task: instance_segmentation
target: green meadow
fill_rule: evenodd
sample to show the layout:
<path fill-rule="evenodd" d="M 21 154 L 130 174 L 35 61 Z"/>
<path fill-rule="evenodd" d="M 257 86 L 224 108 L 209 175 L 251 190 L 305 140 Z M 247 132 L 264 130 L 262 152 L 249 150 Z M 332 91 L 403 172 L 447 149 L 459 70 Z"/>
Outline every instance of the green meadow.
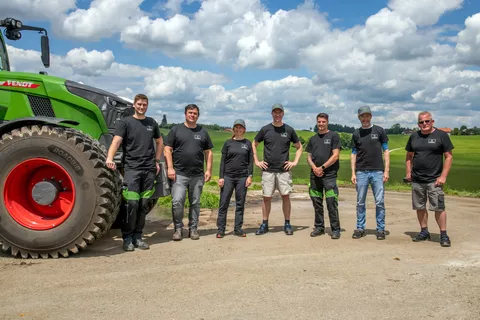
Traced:
<path fill-rule="evenodd" d="M 480 136 L 450 136 L 455 148 L 453 151 L 453 164 L 449 174 L 445 188 L 448 194 L 480 197 Z M 402 181 L 405 174 L 405 146 L 408 139 L 408 135 L 389 135 L 389 147 L 391 151 L 390 181 L 386 185 L 387 190 L 410 190 L 410 186 Z M 221 156 L 221 150 L 225 141 L 231 137 L 231 133 L 227 132 L 209 131 L 214 147 L 213 175 L 215 180 L 218 175 Z M 339 185 L 346 187 L 353 186 L 350 182 L 351 173 L 350 166 L 350 150 L 342 150 L 340 157 L 340 169 L 338 175 Z M 308 184 L 310 168 L 306 160 L 307 157 L 305 149 L 297 167 L 296 166 L 292 171 L 295 184 Z M 297 135 L 303 137 L 306 142 L 315 133 L 308 131 L 297 131 Z M 255 165 L 254 178 L 255 182 L 261 182 L 261 171 Z M 257 132 L 247 132 L 245 136 L 252 141 Z M 263 142 L 258 148 L 260 159 L 263 155 Z M 291 159 L 293 160 L 295 156 L 295 150 L 292 146 L 291 151 Z M 169 131 L 162 128 L 162 134 L 166 135 Z"/>

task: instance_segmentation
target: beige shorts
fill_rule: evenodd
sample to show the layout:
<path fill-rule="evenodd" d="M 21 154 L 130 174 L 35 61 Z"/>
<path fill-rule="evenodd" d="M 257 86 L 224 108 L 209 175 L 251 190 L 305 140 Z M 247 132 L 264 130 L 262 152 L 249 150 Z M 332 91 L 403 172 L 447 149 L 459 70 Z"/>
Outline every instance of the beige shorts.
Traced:
<path fill-rule="evenodd" d="M 276 189 L 278 190 L 281 195 L 289 195 L 292 190 L 292 174 L 289 170 L 289 172 L 273 173 L 275 172 L 262 172 L 262 189 L 264 197 L 272 197 Z"/>

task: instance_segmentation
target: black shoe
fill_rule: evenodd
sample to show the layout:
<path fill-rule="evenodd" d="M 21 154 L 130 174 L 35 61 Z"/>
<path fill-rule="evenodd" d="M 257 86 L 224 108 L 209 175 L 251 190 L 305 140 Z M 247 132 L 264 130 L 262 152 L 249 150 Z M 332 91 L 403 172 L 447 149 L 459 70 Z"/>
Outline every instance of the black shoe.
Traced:
<path fill-rule="evenodd" d="M 293 235 L 293 230 L 292 226 L 288 223 L 284 225 L 284 231 L 286 235 Z"/>
<path fill-rule="evenodd" d="M 246 237 L 246 233 L 241 229 L 236 229 L 238 230 L 234 230 L 234 235 L 240 237 Z"/>
<path fill-rule="evenodd" d="M 221 229 L 220 229 L 217 231 L 216 238 L 223 238 L 225 235 L 225 231 Z"/>
<path fill-rule="evenodd" d="M 340 231 L 333 231 L 331 237 L 331 239 L 340 239 L 341 235 Z"/>
<path fill-rule="evenodd" d="M 262 223 L 259 228 L 256 232 L 256 235 L 262 235 L 268 232 L 269 231 L 268 228 L 268 224 Z"/>
<path fill-rule="evenodd" d="M 138 240 L 134 240 L 133 244 L 135 248 L 138 248 L 142 250 L 148 250 L 149 248 L 149 247 L 148 243 L 147 243 L 141 239 L 136 239 Z"/>
<path fill-rule="evenodd" d="M 357 229 L 355 230 L 354 231 L 354 232 L 352 236 L 353 239 L 358 239 L 362 237 L 365 237 L 366 235 L 365 231 L 361 229 Z"/>
<path fill-rule="evenodd" d="M 135 250 L 134 248 L 134 244 L 133 246 L 132 240 L 124 240 L 123 243 L 123 250 L 126 251 L 133 251 Z"/>
<path fill-rule="evenodd" d="M 451 242 L 448 236 L 448 235 L 444 234 L 446 235 L 440 235 L 440 245 L 443 247 L 449 247 L 451 246 Z"/>
<path fill-rule="evenodd" d="M 416 242 L 427 241 L 425 240 L 430 240 L 430 233 L 427 231 L 421 231 L 421 232 L 417 234 L 413 239 L 412 237 L 412 241 Z"/>
<path fill-rule="evenodd" d="M 377 230 L 376 236 L 377 238 L 377 240 L 385 240 L 385 237 L 386 235 L 384 230 Z"/>
<path fill-rule="evenodd" d="M 310 234 L 311 237 L 314 237 L 319 236 L 325 234 L 325 232 L 323 228 L 314 228 L 314 229 Z"/>

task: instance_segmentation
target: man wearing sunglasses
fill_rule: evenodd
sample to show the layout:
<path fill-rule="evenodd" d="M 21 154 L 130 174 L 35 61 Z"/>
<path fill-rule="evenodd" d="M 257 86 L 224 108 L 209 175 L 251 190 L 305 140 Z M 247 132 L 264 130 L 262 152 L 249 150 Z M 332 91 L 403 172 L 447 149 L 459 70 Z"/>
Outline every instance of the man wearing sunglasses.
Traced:
<path fill-rule="evenodd" d="M 445 202 L 443 188 L 452 164 L 452 151 L 454 147 L 447 133 L 443 131 L 435 129 L 431 113 L 425 111 L 418 114 L 418 125 L 421 130 L 411 134 L 406 146 L 406 179 L 412 182 L 412 201 L 413 209 L 417 211 L 417 215 L 421 229 L 420 233 L 413 238 L 413 241 L 418 242 L 430 239 L 430 234 L 428 230 L 428 212 L 426 207 L 427 197 L 429 202 L 429 210 L 434 211 L 437 223 L 440 229 L 440 245 L 443 247 L 451 247 L 451 242 L 446 231 L 446 221 Z"/>
<path fill-rule="evenodd" d="M 352 136 L 352 150 L 351 157 L 352 183 L 356 185 L 357 195 L 357 227 L 352 236 L 353 239 L 358 239 L 366 235 L 365 226 L 366 228 L 366 196 L 370 184 L 374 195 L 376 210 L 376 234 L 377 240 L 385 240 L 385 216 L 384 193 L 384 183 L 388 181 L 389 175 L 390 159 L 388 145 L 388 137 L 385 131 L 382 127 L 371 124 L 372 112 L 368 106 L 363 106 L 358 109 L 358 118 L 361 123 L 361 127 L 355 130 Z"/>

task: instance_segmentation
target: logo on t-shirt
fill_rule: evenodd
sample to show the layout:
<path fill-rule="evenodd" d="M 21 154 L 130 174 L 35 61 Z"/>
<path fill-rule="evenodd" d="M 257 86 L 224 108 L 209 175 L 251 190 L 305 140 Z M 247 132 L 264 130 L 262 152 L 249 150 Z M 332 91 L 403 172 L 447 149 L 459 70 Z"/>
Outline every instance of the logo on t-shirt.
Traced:
<path fill-rule="evenodd" d="M 245 144 L 241 144 L 241 148 L 246 149 L 248 149 L 248 146 Z"/>
<path fill-rule="evenodd" d="M 371 134 L 371 139 L 378 139 L 378 134 Z"/>
<path fill-rule="evenodd" d="M 331 139 L 325 139 L 324 142 L 324 144 L 331 144 Z"/>
<path fill-rule="evenodd" d="M 201 140 L 201 135 L 195 134 L 194 137 L 194 139 L 199 140 Z"/>
<path fill-rule="evenodd" d="M 281 133 L 281 137 L 285 137 L 285 138 L 289 136 L 286 134 L 288 133 L 285 132 Z"/>
<path fill-rule="evenodd" d="M 147 125 L 146 127 L 147 131 L 151 131 L 154 129 L 152 128 L 154 127 L 150 126 Z"/>
<path fill-rule="evenodd" d="M 436 143 L 436 139 L 428 139 L 428 143 L 431 144 L 435 144 Z"/>

